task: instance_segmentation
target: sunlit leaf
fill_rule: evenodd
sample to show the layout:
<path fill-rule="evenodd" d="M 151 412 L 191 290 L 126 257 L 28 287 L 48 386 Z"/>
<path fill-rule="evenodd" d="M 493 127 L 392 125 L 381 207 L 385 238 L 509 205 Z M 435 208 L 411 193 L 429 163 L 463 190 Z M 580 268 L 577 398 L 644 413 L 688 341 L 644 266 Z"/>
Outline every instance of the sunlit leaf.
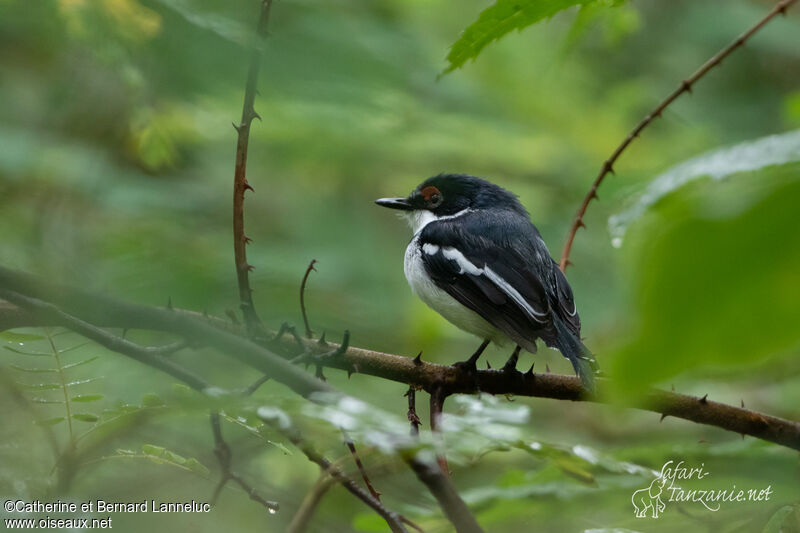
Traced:
<path fill-rule="evenodd" d="M 477 20 L 467 27 L 457 41 L 452 45 L 447 57 L 448 65 L 441 74 L 445 74 L 463 66 L 466 61 L 475 59 L 486 46 L 492 42 L 499 39 L 514 30 L 521 30 L 531 25 L 551 17 L 557 13 L 573 6 L 593 3 L 594 0 L 497 0 L 495 4 L 482 11 Z"/>

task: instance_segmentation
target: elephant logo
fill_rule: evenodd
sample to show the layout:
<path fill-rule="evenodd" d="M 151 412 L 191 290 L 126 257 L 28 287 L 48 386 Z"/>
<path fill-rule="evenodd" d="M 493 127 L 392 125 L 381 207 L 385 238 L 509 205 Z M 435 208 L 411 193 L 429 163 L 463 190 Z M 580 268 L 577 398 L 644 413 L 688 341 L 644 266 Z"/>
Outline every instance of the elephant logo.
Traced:
<path fill-rule="evenodd" d="M 637 490 L 633 493 L 631 499 L 635 512 L 636 518 L 645 518 L 649 509 L 653 518 L 658 518 L 660 513 L 664 511 L 666 506 L 661 497 L 664 488 L 668 480 L 666 476 L 661 475 L 652 481 L 649 487 Z"/>

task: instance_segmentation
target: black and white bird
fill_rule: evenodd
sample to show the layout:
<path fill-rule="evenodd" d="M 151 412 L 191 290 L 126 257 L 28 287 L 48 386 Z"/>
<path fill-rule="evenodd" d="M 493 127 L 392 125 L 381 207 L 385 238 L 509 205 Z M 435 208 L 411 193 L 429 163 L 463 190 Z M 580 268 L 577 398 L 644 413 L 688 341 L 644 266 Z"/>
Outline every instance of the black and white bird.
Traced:
<path fill-rule="evenodd" d="M 581 324 L 571 288 L 516 195 L 483 179 L 461 174 L 442 174 L 425 180 L 406 198 L 384 198 L 376 200 L 377 205 L 402 211 L 409 222 L 414 234 L 405 252 L 404 267 L 405 275 L 414 293 L 452 324 L 483 339 L 483 343 L 468 361 L 461 364 L 474 371 L 476 361 L 491 341 L 501 345 L 510 338 L 517 346 L 504 369 L 515 369 L 520 348 L 535 354 L 537 339 L 542 339 L 547 346 L 558 349 L 571 363 L 587 389 L 594 391 L 593 371 L 596 366 L 592 355 L 580 340 Z"/>

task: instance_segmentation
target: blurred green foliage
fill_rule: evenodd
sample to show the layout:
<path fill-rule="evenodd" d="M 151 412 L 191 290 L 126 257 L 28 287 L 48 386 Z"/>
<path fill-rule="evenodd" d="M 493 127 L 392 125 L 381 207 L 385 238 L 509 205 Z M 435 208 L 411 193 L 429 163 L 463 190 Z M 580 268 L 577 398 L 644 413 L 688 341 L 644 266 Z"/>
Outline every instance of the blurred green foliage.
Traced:
<path fill-rule="evenodd" d="M 375 197 L 405 194 L 424 178 L 446 170 L 484 176 L 518 193 L 556 256 L 576 206 L 603 161 L 636 122 L 686 75 L 764 14 L 772 3 L 750 0 L 691 2 L 592 2 L 486 46 L 477 60 L 438 80 L 450 48 L 488 6 L 484 0 L 281 1 L 274 4 L 256 107 L 264 121 L 253 125 L 247 178 L 257 191 L 245 200 L 255 304 L 269 327 L 300 319 L 296 293 L 309 259 L 319 260 L 306 296 L 312 328 L 333 337 L 348 328 L 359 346 L 446 362 L 462 359 L 476 344 L 412 298 L 401 273 L 408 228 L 371 204 Z M 0 263 L 151 305 L 173 304 L 221 315 L 238 307 L 229 228 L 235 133 L 229 124 L 239 116 L 251 33 L 259 6 L 255 0 L 0 0 Z M 654 176 L 701 153 L 800 127 L 800 53 L 797 12 L 776 20 L 674 105 L 631 146 L 591 207 L 574 249 L 569 274 L 583 319 L 586 343 L 629 394 L 651 383 L 796 419 L 800 416 L 798 345 L 797 165 L 755 170 L 719 181 L 697 180 L 668 194 L 633 222 L 620 251 L 612 247 L 605 222 L 641 195 Z M 448 399 L 449 438 L 455 482 L 488 531 L 799 531 L 797 454 L 715 429 L 621 408 L 518 398 Z M 0 495 L 27 499 L 210 500 L 218 471 L 206 415 L 211 404 L 149 369 L 57 330 L 3 333 L 3 347 L 48 354 L 39 358 L 0 349 L 0 395 L 3 435 L 0 439 Z M 246 406 L 226 406 L 225 434 L 234 451 L 234 467 L 283 509 L 273 517 L 233 486 L 209 515 L 118 515 L 113 526 L 120 530 L 283 530 L 319 473 L 290 443 L 257 420 L 256 408 L 267 404 L 286 411 L 320 450 L 357 476 L 337 427 L 346 414 L 368 470 L 388 506 L 407 514 L 430 532 L 449 530 L 433 501 L 392 453 L 391 429 L 405 426 L 405 386 L 327 370 L 331 383 L 375 407 L 373 412 L 312 411 L 275 382 L 265 384 Z M 690 503 L 672 504 L 658 520 L 635 519 L 629 498 L 669 459 L 706 464 L 711 488 L 774 486 L 769 503 L 729 505 L 715 514 Z M 314 531 L 386 531 L 379 519 L 337 486 L 325 497 L 313 523 Z M 62 387 L 50 377 L 54 357 L 46 335 L 62 350 L 68 374 L 77 413 L 98 418 L 75 420 L 75 454 L 85 463 L 61 486 L 55 457 L 70 449 Z M 258 376 L 204 349 L 173 356 L 222 387 L 239 388 Z M 519 364 L 570 372 L 561 355 L 544 349 Z M 134 330 L 128 338 L 152 346 L 171 340 Z M 508 355 L 491 348 L 487 357 L 496 368 Z"/>

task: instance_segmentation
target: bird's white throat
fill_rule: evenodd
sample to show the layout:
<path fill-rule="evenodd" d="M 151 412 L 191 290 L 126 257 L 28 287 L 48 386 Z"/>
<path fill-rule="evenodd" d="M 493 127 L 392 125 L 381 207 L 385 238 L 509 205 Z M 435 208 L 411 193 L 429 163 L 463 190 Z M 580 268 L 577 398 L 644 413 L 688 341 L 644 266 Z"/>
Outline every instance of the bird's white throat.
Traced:
<path fill-rule="evenodd" d="M 408 221 L 414 235 L 418 234 L 422 229 L 430 223 L 435 221 L 452 219 L 465 214 L 472 210 L 468 208 L 466 208 L 451 215 L 436 216 L 432 211 L 422 209 L 404 212 L 400 214 Z"/>

